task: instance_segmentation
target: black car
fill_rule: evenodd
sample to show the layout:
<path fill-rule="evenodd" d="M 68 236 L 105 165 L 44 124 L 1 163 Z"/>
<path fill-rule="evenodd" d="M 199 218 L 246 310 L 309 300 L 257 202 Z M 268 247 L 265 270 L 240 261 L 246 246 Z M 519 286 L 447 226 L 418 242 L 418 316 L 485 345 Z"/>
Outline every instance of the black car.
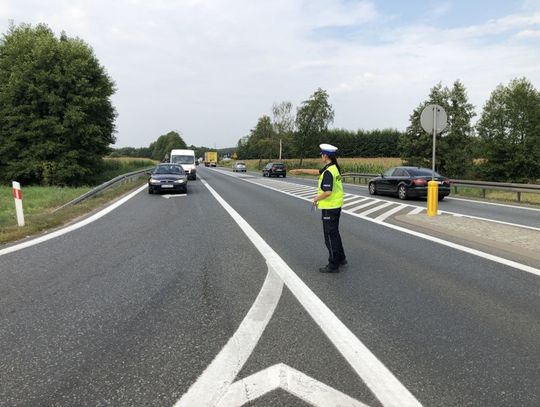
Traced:
<path fill-rule="evenodd" d="M 370 180 L 368 184 L 369 193 L 372 195 L 381 194 L 389 194 L 396 195 L 403 200 L 412 197 L 427 197 L 428 182 L 432 180 L 432 170 L 427 168 L 399 166 L 401 167 L 392 167 L 383 174 Z M 449 179 L 434 172 L 434 180 L 438 182 L 438 199 L 442 200 L 450 194 L 450 183 Z"/>
<path fill-rule="evenodd" d="M 286 177 L 286 168 L 285 164 L 281 163 L 269 163 L 263 168 L 262 173 L 263 177 L 266 176 L 270 177 L 275 176 L 279 176 Z"/>
<path fill-rule="evenodd" d="M 151 194 L 164 191 L 169 192 L 173 191 L 187 193 L 187 185 L 188 181 L 187 176 L 181 165 L 166 163 L 157 165 L 155 169 L 151 173 L 148 182 L 148 193 Z"/>

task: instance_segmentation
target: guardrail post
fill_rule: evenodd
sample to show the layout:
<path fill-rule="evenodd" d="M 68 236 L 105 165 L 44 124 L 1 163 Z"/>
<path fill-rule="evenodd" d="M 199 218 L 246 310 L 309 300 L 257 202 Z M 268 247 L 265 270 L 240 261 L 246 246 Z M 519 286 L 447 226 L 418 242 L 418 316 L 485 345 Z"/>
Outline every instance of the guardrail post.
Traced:
<path fill-rule="evenodd" d="M 519 190 L 517 193 L 517 202 L 520 203 L 521 201 L 521 193 Z"/>
<path fill-rule="evenodd" d="M 485 200 L 486 192 L 485 188 L 480 189 L 482 190 L 482 198 L 484 198 Z"/>

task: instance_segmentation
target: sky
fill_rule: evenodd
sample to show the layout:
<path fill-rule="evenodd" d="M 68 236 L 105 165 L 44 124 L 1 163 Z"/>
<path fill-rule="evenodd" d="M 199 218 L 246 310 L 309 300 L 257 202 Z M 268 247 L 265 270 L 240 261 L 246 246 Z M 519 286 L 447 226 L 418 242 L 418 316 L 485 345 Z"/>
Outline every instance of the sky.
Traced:
<path fill-rule="evenodd" d="M 113 0 L 0 0 L 0 33 L 6 33 L 11 20 L 15 23 L 46 24 L 58 35 L 64 30 L 69 37 L 79 37 L 92 47 L 96 56 L 116 85 L 117 91 L 111 100 L 117 111 L 115 147 L 144 147 L 170 131 L 178 131 L 188 145 L 205 146 L 217 148 L 232 147 L 254 127 L 261 116 L 271 114 L 272 104 L 291 101 L 295 109 L 319 88 L 326 89 L 335 112 L 333 127 L 351 130 L 393 128 L 405 130 L 414 109 L 427 98 L 431 88 L 440 82 L 449 87 L 458 79 L 464 84 L 479 116 L 493 89 L 518 77 L 526 77 L 540 90 L 540 0 L 454 0 L 424 1 L 372 0 L 226 0 Z"/>

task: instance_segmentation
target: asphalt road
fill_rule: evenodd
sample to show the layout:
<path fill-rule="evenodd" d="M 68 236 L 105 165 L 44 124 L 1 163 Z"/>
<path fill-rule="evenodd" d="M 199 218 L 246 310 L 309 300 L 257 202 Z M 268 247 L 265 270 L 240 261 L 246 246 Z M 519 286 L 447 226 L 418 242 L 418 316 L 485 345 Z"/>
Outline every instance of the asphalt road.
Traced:
<path fill-rule="evenodd" d="M 342 343 L 308 306 L 317 297 L 360 343 L 364 345 L 407 391 L 423 406 L 539 406 L 540 398 L 540 277 L 345 214 L 340 227 L 349 264 L 340 274 L 325 275 L 316 270 L 327 261 L 319 212 L 311 212 L 307 201 L 256 184 L 242 175 L 232 176 L 201 167 L 198 174 L 236 211 L 306 285 L 314 297 L 305 298 L 287 280 L 272 312 L 263 300 L 248 327 L 262 326 L 261 336 L 249 347 L 239 345 L 237 359 L 232 380 L 217 375 L 209 391 L 219 386 L 232 390 L 239 382 L 247 398 L 272 380 L 254 380 L 277 365 L 279 380 L 289 377 L 290 391 L 275 386 L 248 403 L 253 406 L 305 406 L 299 395 L 343 395 L 370 406 L 390 405 L 368 372 L 360 378 L 358 366 L 344 356 Z M 202 380 L 230 343 L 249 343 L 250 334 L 237 340 L 236 332 L 245 322 L 269 274 L 281 282 L 271 265 L 201 181 L 190 182 L 188 195 L 171 198 L 142 192 L 102 218 L 78 230 L 28 248 L 0 256 L 0 406 L 173 406 Z M 469 203 L 450 200 L 441 204 L 516 221 L 522 218 L 518 209 L 495 206 L 468 208 Z M 269 312 L 267 325 L 261 325 L 263 309 Z M 529 213 L 534 223 L 538 212 Z"/>

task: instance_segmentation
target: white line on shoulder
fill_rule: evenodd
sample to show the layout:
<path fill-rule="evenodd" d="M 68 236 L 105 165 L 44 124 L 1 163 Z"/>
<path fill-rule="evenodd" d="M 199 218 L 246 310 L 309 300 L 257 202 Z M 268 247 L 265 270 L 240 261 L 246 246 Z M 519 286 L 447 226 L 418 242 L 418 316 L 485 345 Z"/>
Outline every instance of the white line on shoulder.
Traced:
<path fill-rule="evenodd" d="M 89 224 L 104 216 L 124 203 L 146 188 L 148 186 L 145 184 L 133 192 L 117 201 L 104 209 L 85 219 L 76 223 L 50 233 L 41 236 L 34 239 L 23 242 L 0 250 L 0 256 L 15 252 L 16 251 L 27 248 L 52 239 L 60 236 L 80 228 Z"/>

